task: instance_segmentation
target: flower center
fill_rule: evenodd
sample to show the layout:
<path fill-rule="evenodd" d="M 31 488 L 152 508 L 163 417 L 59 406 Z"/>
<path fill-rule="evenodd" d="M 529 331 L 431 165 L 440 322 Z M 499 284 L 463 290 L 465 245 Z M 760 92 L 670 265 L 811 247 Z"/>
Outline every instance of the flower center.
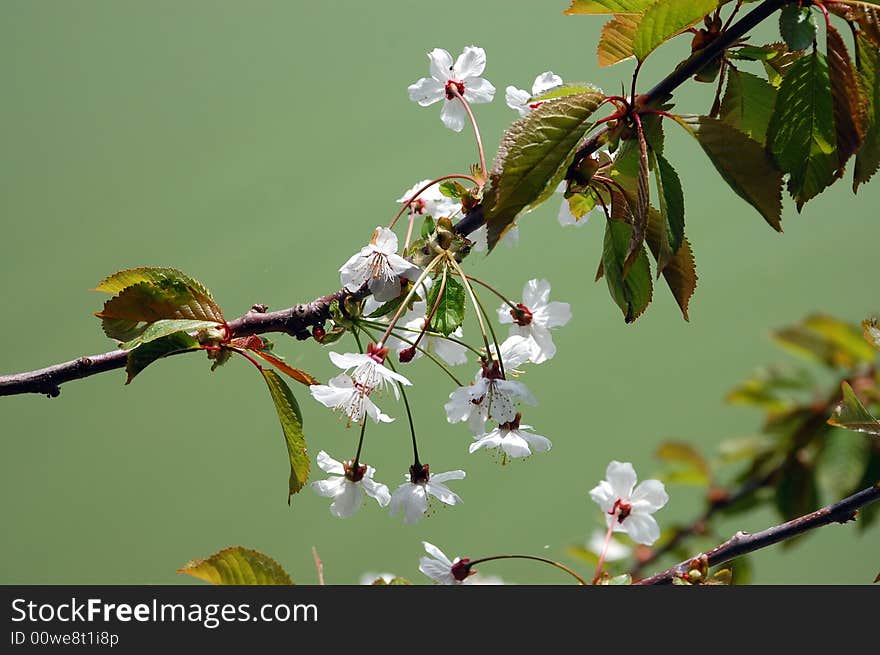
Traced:
<path fill-rule="evenodd" d="M 428 482 L 430 476 L 429 471 L 429 464 L 418 465 L 414 465 L 410 467 L 410 481 L 414 484 L 424 484 Z"/>
<path fill-rule="evenodd" d="M 482 376 L 486 379 L 504 379 L 498 361 L 493 360 L 491 363 L 483 363 Z"/>
<path fill-rule="evenodd" d="M 425 213 L 427 205 L 424 199 L 419 198 L 410 202 L 410 206 L 413 212 L 421 215 Z"/>
<path fill-rule="evenodd" d="M 464 96 L 465 88 L 464 82 L 451 79 L 446 82 L 445 88 L 446 98 L 449 100 L 454 100 L 457 95 Z"/>
<path fill-rule="evenodd" d="M 521 412 L 517 412 L 514 419 L 508 423 L 498 424 L 500 429 L 511 431 L 520 429 L 521 416 Z"/>
<path fill-rule="evenodd" d="M 462 581 L 472 574 L 469 558 L 462 558 L 454 563 L 451 568 L 451 573 L 454 579 L 458 581 Z"/>
<path fill-rule="evenodd" d="M 533 320 L 533 314 L 530 309 L 521 303 L 517 303 L 516 309 L 510 309 L 510 314 L 515 322 L 518 326 L 525 327 L 531 324 Z"/>
<path fill-rule="evenodd" d="M 609 512 L 612 516 L 616 515 L 619 523 L 621 523 L 631 514 L 632 506 L 629 502 L 621 499 L 617 499 L 614 504 L 611 511 Z"/>
<path fill-rule="evenodd" d="M 372 342 L 368 344 L 367 353 L 372 360 L 379 364 L 383 364 L 389 351 L 389 350 L 386 346 L 381 348 Z"/>
<path fill-rule="evenodd" d="M 353 460 L 348 460 L 343 462 L 344 474 L 345 478 L 353 482 L 360 482 L 365 476 L 367 469 L 366 465 L 360 464 L 355 469 Z"/>

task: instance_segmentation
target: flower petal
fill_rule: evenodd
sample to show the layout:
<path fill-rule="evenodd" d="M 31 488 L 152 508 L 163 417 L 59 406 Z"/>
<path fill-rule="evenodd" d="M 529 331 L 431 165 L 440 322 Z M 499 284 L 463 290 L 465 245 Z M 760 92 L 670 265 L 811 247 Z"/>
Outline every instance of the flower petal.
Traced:
<path fill-rule="evenodd" d="M 332 477 L 327 479 L 313 482 L 311 485 L 314 491 L 320 495 L 326 497 L 335 497 L 342 492 L 342 486 L 346 479 L 342 477 Z"/>
<path fill-rule="evenodd" d="M 470 104 L 480 104 L 492 102 L 496 91 L 495 87 L 487 80 L 483 78 L 477 77 L 466 82 L 465 87 L 464 97 Z"/>
<path fill-rule="evenodd" d="M 322 470 L 328 473 L 340 475 L 344 475 L 344 468 L 342 463 L 330 457 L 325 451 L 321 450 L 317 456 L 317 464 Z"/>
<path fill-rule="evenodd" d="M 401 283 L 399 277 L 395 276 L 388 278 L 379 276 L 370 279 L 368 288 L 376 300 L 382 303 L 387 302 L 396 298 L 401 294 Z"/>
<path fill-rule="evenodd" d="M 373 361 L 368 355 L 357 353 L 338 353 L 331 350 L 328 354 L 332 363 L 342 370 L 347 370 Z"/>
<path fill-rule="evenodd" d="M 502 448 L 509 456 L 516 458 L 525 457 L 531 455 L 531 451 L 526 441 L 515 430 L 509 430 L 500 443 Z"/>
<path fill-rule="evenodd" d="M 535 364 L 539 364 L 551 359 L 555 356 L 557 350 L 552 338 L 550 331 L 533 324 L 531 327 L 532 352 L 531 350 L 530 361 Z"/>
<path fill-rule="evenodd" d="M 394 231 L 385 227 L 377 226 L 372 239 L 371 244 L 374 250 L 386 255 L 393 255 L 397 253 L 398 245 L 398 238 Z"/>
<path fill-rule="evenodd" d="M 430 73 L 435 80 L 443 84 L 449 79 L 453 69 L 453 60 L 451 54 L 444 49 L 436 48 L 427 54 L 430 61 Z"/>
<path fill-rule="evenodd" d="M 606 478 L 618 499 L 629 499 L 636 483 L 637 477 L 632 464 L 628 462 L 622 463 L 615 460 L 610 462 L 606 470 Z"/>
<path fill-rule="evenodd" d="M 473 453 L 482 448 L 496 448 L 500 446 L 502 441 L 502 438 L 500 429 L 496 428 L 489 433 L 481 436 L 474 436 L 475 441 L 469 445 L 469 453 Z"/>
<path fill-rule="evenodd" d="M 451 572 L 451 563 L 447 566 L 429 557 L 420 558 L 419 570 L 424 574 L 439 584 L 450 585 L 457 583 Z"/>
<path fill-rule="evenodd" d="M 551 89 L 563 84 L 562 78 L 550 71 L 546 71 L 535 78 L 532 88 L 532 96 L 539 96 Z"/>
<path fill-rule="evenodd" d="M 442 564 L 451 568 L 452 562 L 438 547 L 424 540 L 422 543 L 425 550 L 428 554 Z"/>
<path fill-rule="evenodd" d="M 632 513 L 619 525 L 635 542 L 646 545 L 651 545 L 660 537 L 660 529 L 658 523 L 652 516 L 645 514 L 638 514 Z M 619 531 L 616 526 L 614 531 Z"/>
<path fill-rule="evenodd" d="M 549 328 L 561 327 L 568 323 L 572 318 L 571 307 L 569 303 L 553 301 L 548 304 L 539 311 L 541 323 L 545 326 Z"/>
<path fill-rule="evenodd" d="M 552 442 L 544 436 L 527 432 L 522 429 L 516 432 L 524 439 L 535 452 L 546 452 L 550 450 L 552 446 Z"/>
<path fill-rule="evenodd" d="M 449 505 L 455 505 L 462 502 L 461 498 L 453 492 L 445 485 L 436 481 L 432 478 L 426 483 L 425 487 L 426 491 L 437 498 L 442 502 Z"/>
<path fill-rule="evenodd" d="M 444 84 L 432 78 L 423 77 L 414 83 L 408 86 L 407 90 L 410 99 L 415 102 L 424 107 L 429 106 L 445 98 L 445 88 Z"/>
<path fill-rule="evenodd" d="M 446 127 L 456 132 L 462 131 L 466 120 L 466 112 L 462 104 L 457 100 L 452 101 L 446 100 L 441 111 L 441 119 Z"/>
<path fill-rule="evenodd" d="M 355 514 L 361 506 L 363 501 L 363 494 L 359 484 L 343 478 L 344 484 L 341 491 L 330 506 L 330 510 L 333 515 L 339 518 L 348 518 Z"/>
<path fill-rule="evenodd" d="M 634 511 L 645 512 L 656 512 L 668 503 L 669 497 L 666 491 L 663 483 L 658 480 L 650 479 L 642 482 L 636 487 L 631 496 L 630 500 L 633 505 Z"/>
<path fill-rule="evenodd" d="M 457 80 L 464 80 L 471 77 L 476 77 L 482 74 L 485 69 L 486 63 L 486 54 L 483 48 L 475 46 L 468 46 L 463 49 L 462 54 L 457 58 L 453 68 Z"/>
<path fill-rule="evenodd" d="M 527 91 L 511 86 L 507 86 L 505 92 L 505 100 L 508 107 L 517 111 L 522 118 L 529 113 L 530 109 L 528 105 L 531 96 Z"/>
<path fill-rule="evenodd" d="M 377 482 L 367 477 L 363 477 L 361 483 L 366 494 L 375 499 L 382 508 L 389 504 L 391 496 L 390 492 L 387 486 Z"/>
<path fill-rule="evenodd" d="M 615 493 L 610 484 L 605 479 L 589 492 L 591 499 L 599 505 L 603 512 L 607 513 L 612 511 L 614 504 L 619 498 Z"/>
<path fill-rule="evenodd" d="M 453 470 L 447 472 L 432 474 L 428 480 L 442 483 L 452 480 L 466 479 L 466 472 L 462 470 Z"/>
<path fill-rule="evenodd" d="M 548 303 L 551 286 L 549 282 L 545 279 L 531 279 L 524 284 L 523 293 L 523 302 L 530 310 L 534 312 Z"/>

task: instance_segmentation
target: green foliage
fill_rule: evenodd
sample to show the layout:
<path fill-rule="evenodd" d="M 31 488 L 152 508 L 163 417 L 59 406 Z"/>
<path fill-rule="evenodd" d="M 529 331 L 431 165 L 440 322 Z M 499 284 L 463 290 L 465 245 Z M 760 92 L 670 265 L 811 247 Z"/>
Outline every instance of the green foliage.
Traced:
<path fill-rule="evenodd" d="M 662 269 L 662 275 L 681 310 L 684 320 L 689 320 L 688 308 L 690 300 L 696 288 L 698 279 L 694 258 L 690 244 L 687 238 L 683 238 L 680 247 Z M 666 231 L 661 213 L 649 206 L 649 220 L 646 240 L 654 258 L 659 264 L 661 257 L 661 249 L 664 242 Z"/>
<path fill-rule="evenodd" d="M 262 369 L 261 371 L 271 394 L 283 431 L 289 458 L 290 467 L 288 504 L 292 495 L 300 491 L 307 481 L 310 470 L 310 464 L 303 429 L 302 414 L 297 402 L 290 389 L 281 377 L 274 370 Z"/>
<path fill-rule="evenodd" d="M 294 583 L 286 571 L 275 560 L 261 552 L 239 546 L 226 548 L 204 559 L 194 560 L 177 571 L 216 585 L 293 585 Z"/>
<path fill-rule="evenodd" d="M 814 469 L 809 465 L 793 457 L 780 473 L 775 495 L 775 503 L 781 517 L 785 520 L 791 520 L 813 511 L 819 507 L 819 493 Z"/>
<path fill-rule="evenodd" d="M 604 97 L 598 90 L 562 98 L 542 105 L 527 116 L 515 122 L 504 135 L 489 176 L 489 184 L 483 199 L 490 248 L 494 248 L 499 239 L 511 225 L 520 212 L 543 201 L 554 191 L 572 160 L 578 143 L 593 125 L 590 118 Z"/>
<path fill-rule="evenodd" d="M 768 129 L 767 144 L 782 171 L 789 174 L 788 189 L 800 210 L 804 204 L 834 182 L 838 165 L 831 85 L 827 60 L 820 52 L 815 51 L 795 61 L 782 81 L 773 115 Z"/>
<path fill-rule="evenodd" d="M 370 584 L 373 586 L 411 586 L 412 582 L 405 578 L 397 576 L 394 576 L 390 581 L 386 582 L 384 578 L 378 578 Z"/>
<path fill-rule="evenodd" d="M 650 266 L 644 247 L 640 251 L 627 275 L 624 275 L 624 267 L 633 231 L 631 226 L 621 221 L 609 220 L 606 225 L 602 262 L 606 281 L 612 297 L 623 313 L 626 323 L 632 323 L 643 313 L 651 301 L 653 289 Z"/>
<path fill-rule="evenodd" d="M 185 332 L 176 332 L 145 342 L 129 351 L 127 358 L 126 370 L 127 376 L 126 384 L 130 383 L 139 373 L 152 363 L 161 358 L 177 353 L 198 349 L 200 345 L 198 340 Z"/>
<path fill-rule="evenodd" d="M 307 372 L 289 365 L 280 357 L 272 353 L 262 349 L 251 349 L 251 353 L 269 363 L 289 377 L 306 386 L 316 385 L 320 383 L 317 379 Z"/>
<path fill-rule="evenodd" d="M 701 486 L 708 486 L 712 480 L 712 473 L 709 464 L 699 451 L 691 445 L 685 442 L 675 441 L 668 441 L 661 444 L 655 452 L 655 457 L 672 467 L 664 475 L 665 481 L 669 483 L 687 484 Z"/>
<path fill-rule="evenodd" d="M 781 197 L 782 175 L 759 143 L 726 123 L 708 116 L 680 115 L 675 119 L 696 138 L 724 180 L 728 183 L 735 193 L 755 207 L 764 218 L 774 229 L 781 231 L 781 218 L 782 204 Z"/>
<path fill-rule="evenodd" d="M 465 290 L 463 285 L 444 271 L 443 275 L 434 281 L 427 295 L 427 305 L 429 312 L 436 304 L 436 309 L 431 317 L 429 326 L 432 331 L 441 333 L 447 336 L 457 329 L 463 323 L 465 311 Z"/>
<path fill-rule="evenodd" d="M 863 337 L 858 328 L 846 322 L 824 314 L 813 314 L 804 319 L 801 323 L 778 330 L 773 333 L 775 340 L 788 349 L 795 353 L 820 362 L 831 368 L 850 369 L 860 363 L 872 363 L 875 358 L 875 353 Z"/>
<path fill-rule="evenodd" d="M 836 429 L 825 432 L 822 442 L 822 449 L 817 460 L 816 473 L 817 484 L 821 494 L 823 503 L 836 502 L 858 488 L 869 463 L 871 452 L 869 440 L 845 430 Z"/>
<path fill-rule="evenodd" d="M 121 344 L 121 349 L 130 350 L 139 345 L 179 332 L 191 333 L 211 330 L 218 327 L 217 322 L 188 319 L 161 319 L 146 325 L 143 331 L 131 340 Z"/>
<path fill-rule="evenodd" d="M 465 187 L 455 180 L 446 180 L 439 185 L 439 190 L 443 196 L 455 199 L 459 199 L 467 193 Z M 430 235 L 429 231 L 428 235 Z"/>
<path fill-rule="evenodd" d="M 812 7 L 808 6 L 800 7 L 794 4 L 789 4 L 781 10 L 779 18 L 780 33 L 786 44 L 793 50 L 804 50 L 811 47 L 816 37 L 817 28 L 812 11 Z"/>
<path fill-rule="evenodd" d="M 657 189 L 660 209 L 660 215 L 663 225 L 661 233 L 662 238 L 656 255 L 658 272 L 663 272 L 684 242 L 684 196 L 680 180 L 674 168 L 662 155 L 654 150 L 654 176 Z"/>
<path fill-rule="evenodd" d="M 641 14 L 657 0 L 572 0 L 572 4 L 564 13 L 568 15 L 583 14 Z"/>
<path fill-rule="evenodd" d="M 607 22 L 603 28 L 597 48 L 598 62 L 600 66 L 609 66 L 630 58 L 634 57 L 633 40 L 639 24 L 639 15 L 619 15 Z"/>
<path fill-rule="evenodd" d="M 633 45 L 634 54 L 639 61 L 644 61 L 651 52 L 668 40 L 691 27 L 713 11 L 717 5 L 717 0 L 661 0 L 649 6 L 641 16 L 638 27 L 634 36 Z"/>
<path fill-rule="evenodd" d="M 533 102 L 545 102 L 573 95 L 577 95 L 594 92 L 598 90 L 595 86 L 588 83 L 577 82 L 571 83 L 564 83 L 549 90 L 539 95 L 532 98 Z"/>
<path fill-rule="evenodd" d="M 865 99 L 864 119 L 864 141 L 856 156 L 853 174 L 853 190 L 857 191 L 859 185 L 868 181 L 880 167 L 880 52 L 877 44 L 869 39 L 863 30 L 855 37 L 859 63 L 858 72 L 859 83 Z"/>
<path fill-rule="evenodd" d="M 760 369 L 751 377 L 729 392 L 725 399 L 730 403 L 757 407 L 772 413 L 778 413 L 790 410 L 796 405 L 796 399 L 791 396 L 791 392 L 798 392 L 812 389 L 815 383 L 813 377 L 804 369 L 794 369 L 786 367 L 775 366 Z"/>
<path fill-rule="evenodd" d="M 834 27 L 829 25 L 826 31 L 827 41 L 827 54 L 829 65 L 837 154 L 838 175 L 842 176 L 844 167 L 850 157 L 860 149 L 864 136 L 865 102 L 855 69 L 842 36 Z"/>
<path fill-rule="evenodd" d="M 831 417 L 828 421 L 829 424 L 853 431 L 866 433 L 873 436 L 880 436 L 880 423 L 865 407 L 856 395 L 848 382 L 844 381 L 841 386 L 842 400 L 835 408 Z"/>
<path fill-rule="evenodd" d="M 777 91 L 770 83 L 758 76 L 731 67 L 728 72 L 726 89 L 720 108 L 719 119 L 741 131 L 760 144 L 765 144 L 767 130 L 776 100 Z"/>

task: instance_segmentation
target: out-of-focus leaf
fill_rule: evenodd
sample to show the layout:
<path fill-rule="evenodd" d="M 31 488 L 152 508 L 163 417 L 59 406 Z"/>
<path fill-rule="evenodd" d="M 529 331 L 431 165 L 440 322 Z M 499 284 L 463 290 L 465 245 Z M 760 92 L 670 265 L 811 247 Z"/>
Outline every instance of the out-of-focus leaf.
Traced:
<path fill-rule="evenodd" d="M 685 320 L 689 320 L 689 303 L 697 286 L 698 279 L 694 258 L 690 244 L 687 238 L 683 238 L 680 246 L 672 258 L 663 269 L 662 274 L 679 307 Z M 649 206 L 649 217 L 647 241 L 655 260 L 659 261 L 661 245 L 664 237 L 662 219 L 659 213 L 653 208 Z"/>
<path fill-rule="evenodd" d="M 858 72 L 859 80 L 865 101 L 864 126 L 864 137 L 862 145 L 856 155 L 853 176 L 853 191 L 857 191 L 859 185 L 868 181 L 880 167 L 880 49 L 866 37 L 865 32 L 860 32 L 856 38 L 859 67 Z"/>
<path fill-rule="evenodd" d="M 732 579 L 731 584 L 738 586 L 745 586 L 751 584 L 753 577 L 753 567 L 751 559 L 745 555 L 734 560 L 729 564 L 732 571 Z"/>
<path fill-rule="evenodd" d="M 655 0 L 572 0 L 571 6 L 563 13 L 567 15 L 628 14 L 642 14 Z"/>
<path fill-rule="evenodd" d="M 577 145 L 593 125 L 591 117 L 605 96 L 599 90 L 563 98 L 542 105 L 512 125 L 504 135 L 490 173 L 489 185 L 483 199 L 490 249 L 494 247 L 502 235 L 509 229 L 520 212 L 541 202 L 554 192 L 574 156 Z"/>
<path fill-rule="evenodd" d="M 200 345 L 197 339 L 184 332 L 176 332 L 147 342 L 136 347 L 128 353 L 126 367 L 127 377 L 126 384 L 130 383 L 137 375 L 153 362 L 166 356 L 181 352 L 198 349 Z"/>
<path fill-rule="evenodd" d="M 699 485 L 709 485 L 712 477 L 710 466 L 703 456 L 691 445 L 684 442 L 668 441 L 661 444 L 655 452 L 655 457 L 665 462 L 676 465 L 667 477 L 667 481 Z"/>
<path fill-rule="evenodd" d="M 856 491 L 867 467 L 871 452 L 870 441 L 847 430 L 833 429 L 824 434 L 821 452 L 817 461 L 816 479 L 825 504 L 835 502 Z"/>
<path fill-rule="evenodd" d="M 848 382 L 844 381 L 841 386 L 843 400 L 835 407 L 827 423 L 831 425 L 854 431 L 866 433 L 875 436 L 880 436 L 880 423 L 864 406 L 855 394 Z"/>
<path fill-rule="evenodd" d="M 880 350 L 880 319 L 873 317 L 862 321 L 863 336 L 868 343 L 876 349 Z"/>
<path fill-rule="evenodd" d="M 433 283 L 427 295 L 427 306 L 429 311 L 437 304 L 436 310 L 430 321 L 430 329 L 448 336 L 463 323 L 465 311 L 465 288 L 456 279 L 448 275 L 438 277 Z"/>
<path fill-rule="evenodd" d="M 291 366 L 279 357 L 263 350 L 251 350 L 251 352 L 301 384 L 308 386 L 320 384 L 318 380 L 308 373 L 304 371 Z"/>
<path fill-rule="evenodd" d="M 628 574 L 622 574 L 613 577 L 604 572 L 594 584 L 602 586 L 609 586 L 632 585 L 632 577 Z"/>
<path fill-rule="evenodd" d="M 192 561 L 177 571 L 216 585 L 294 585 L 293 581 L 284 569 L 275 560 L 261 552 L 239 546 L 224 549 L 204 559 Z"/>
<path fill-rule="evenodd" d="M 639 15 L 618 15 L 604 25 L 597 48 L 598 61 L 600 66 L 609 66 L 634 57 L 633 40 L 639 21 Z"/>
<path fill-rule="evenodd" d="M 837 158 L 832 96 L 828 64 L 824 55 L 816 50 L 793 64 L 781 83 L 774 111 L 768 128 L 767 145 L 783 172 L 789 173 L 788 191 L 795 200 L 798 210 L 809 200 L 817 195 L 836 180 Z"/>
<path fill-rule="evenodd" d="M 827 53 L 832 94 L 839 174 L 842 175 L 844 166 L 851 156 L 857 152 L 861 146 L 864 136 L 865 99 L 854 67 L 842 36 L 833 26 L 829 25 L 826 30 L 827 44 Z"/>
<path fill-rule="evenodd" d="M 715 572 L 704 584 L 711 586 L 728 586 L 732 584 L 733 574 L 730 568 L 725 568 Z"/>
<path fill-rule="evenodd" d="M 804 50 L 811 47 L 816 36 L 817 28 L 810 6 L 800 7 L 791 3 L 781 10 L 779 20 L 780 34 L 791 50 Z"/>
<path fill-rule="evenodd" d="M 713 11 L 717 6 L 717 0 L 665 0 L 651 4 L 642 14 L 633 40 L 634 52 L 638 60 L 644 61 L 651 52 L 668 40 L 691 27 Z"/>
<path fill-rule="evenodd" d="M 130 350 L 141 344 L 178 332 L 185 332 L 190 333 L 217 328 L 218 324 L 212 321 L 208 321 L 185 319 L 163 319 L 149 324 L 143 332 L 133 339 L 127 342 L 123 343 L 120 347 L 125 350 Z"/>
<path fill-rule="evenodd" d="M 681 115 L 675 119 L 696 138 L 722 177 L 739 196 L 751 204 L 775 230 L 781 231 L 781 220 L 782 202 L 781 198 L 782 174 L 771 161 L 761 144 L 724 122 L 707 116 Z"/>
<path fill-rule="evenodd" d="M 566 549 L 567 554 L 572 557 L 595 567 L 598 563 L 598 555 L 582 545 L 568 545 Z"/>
<path fill-rule="evenodd" d="M 872 363 L 875 358 L 875 353 L 869 344 L 865 342 L 859 329 L 855 326 L 830 316 L 821 314 L 816 314 L 808 317 L 801 323 L 774 332 L 773 337 L 781 345 L 795 353 L 818 361 L 830 367 L 849 369 L 859 363 Z"/>
<path fill-rule="evenodd" d="M 870 440 L 871 446 L 871 455 L 869 459 L 867 468 L 863 477 L 857 487 L 861 489 L 869 487 L 880 481 L 880 441 L 874 440 Z M 862 508 L 859 512 L 858 529 L 862 533 L 875 524 L 880 515 L 880 503 L 873 503 Z"/>
<path fill-rule="evenodd" d="M 290 503 L 290 496 L 300 491 L 307 481 L 310 470 L 310 462 L 303 430 L 302 414 L 297 402 L 290 389 L 284 381 L 275 371 L 268 369 L 262 369 L 261 371 L 271 394 L 283 431 L 288 452 L 290 467 L 288 503 Z"/>
<path fill-rule="evenodd" d="M 405 578 L 397 576 L 395 576 L 387 583 L 384 578 L 377 578 L 372 584 L 371 582 L 372 586 L 411 586 L 412 582 Z"/>
<path fill-rule="evenodd" d="M 759 370 L 750 378 L 732 390 L 726 397 L 728 403 L 755 406 L 771 412 L 781 412 L 791 408 L 795 403 L 793 398 L 781 395 L 784 392 L 811 390 L 814 385 L 814 380 L 806 370 L 775 367 L 767 367 Z"/>
<path fill-rule="evenodd" d="M 810 468 L 795 458 L 781 471 L 779 484 L 777 484 L 775 500 L 777 509 L 784 520 L 788 521 L 811 512 L 818 508 L 820 504 L 814 471 Z"/>
<path fill-rule="evenodd" d="M 759 143 L 764 144 L 771 115 L 773 111 L 777 92 L 775 88 L 762 78 L 747 72 L 731 68 L 728 73 L 726 90 L 721 104 L 719 117 L 722 121 L 743 132 Z"/>
<path fill-rule="evenodd" d="M 730 438 L 722 442 L 718 448 L 721 459 L 726 463 L 748 459 L 753 459 L 774 446 L 775 441 L 766 435 L 748 435 L 750 436 Z"/>
<path fill-rule="evenodd" d="M 628 274 L 624 277 L 623 268 L 632 235 L 632 226 L 620 221 L 610 220 L 606 222 L 606 228 L 603 252 L 603 262 L 604 274 L 611 296 L 623 312 L 626 323 L 632 323 L 643 313 L 651 301 L 653 288 L 649 262 L 644 247 L 636 258 Z"/>

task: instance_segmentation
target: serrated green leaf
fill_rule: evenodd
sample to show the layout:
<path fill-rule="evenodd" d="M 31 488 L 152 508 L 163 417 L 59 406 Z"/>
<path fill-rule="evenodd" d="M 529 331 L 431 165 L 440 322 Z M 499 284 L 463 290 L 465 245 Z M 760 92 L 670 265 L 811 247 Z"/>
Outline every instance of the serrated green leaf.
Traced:
<path fill-rule="evenodd" d="M 860 363 L 872 363 L 875 358 L 875 353 L 856 326 L 824 314 L 813 314 L 799 324 L 778 330 L 773 333 L 773 338 L 783 346 L 795 353 L 818 361 L 832 368 L 850 369 Z"/>
<path fill-rule="evenodd" d="M 690 244 L 684 236 L 678 249 L 662 270 L 662 274 L 679 307 L 685 320 L 689 320 L 689 302 L 696 288 L 698 280 L 694 258 Z M 646 240 L 655 260 L 659 262 L 661 246 L 664 236 L 664 227 L 662 218 L 656 209 L 649 207 L 649 220 Z"/>
<path fill-rule="evenodd" d="M 436 227 L 436 221 L 432 216 L 428 215 L 424 218 L 421 229 L 421 235 L 422 239 L 429 239 L 431 235 L 434 231 Z"/>
<path fill-rule="evenodd" d="M 126 366 L 127 377 L 126 384 L 130 383 L 139 373 L 152 363 L 161 358 L 177 353 L 196 349 L 200 347 L 199 341 L 185 332 L 177 332 L 150 341 L 142 344 L 129 351 Z"/>
<path fill-rule="evenodd" d="M 459 199 L 468 192 L 465 187 L 455 180 L 446 180 L 439 185 L 439 190 L 443 196 L 455 199 Z"/>
<path fill-rule="evenodd" d="M 835 407 L 827 423 L 831 425 L 853 431 L 866 433 L 875 436 L 880 436 L 880 422 L 868 411 L 855 394 L 848 382 L 844 381 L 841 385 L 842 396 L 843 400 Z"/>
<path fill-rule="evenodd" d="M 521 211 L 540 203 L 554 192 L 574 156 L 578 143 L 593 125 L 590 118 L 604 98 L 602 93 L 596 91 L 567 97 L 542 105 L 512 125 L 504 135 L 489 176 L 489 185 L 483 199 L 490 249 L 494 247 Z"/>
<path fill-rule="evenodd" d="M 743 132 L 759 143 L 764 144 L 769 123 L 775 104 L 777 91 L 769 82 L 753 74 L 731 68 L 728 72 L 727 85 L 720 109 L 719 119 Z"/>
<path fill-rule="evenodd" d="M 817 461 L 816 475 L 818 487 L 822 493 L 824 503 L 835 502 L 856 491 L 868 465 L 871 454 L 870 441 L 847 430 L 833 429 L 824 434 L 822 441 L 822 450 Z"/>
<path fill-rule="evenodd" d="M 603 27 L 597 47 L 598 62 L 600 66 L 609 66 L 634 57 L 633 41 L 639 22 L 639 15 L 618 15 L 608 22 Z"/>
<path fill-rule="evenodd" d="M 661 0 L 649 6 L 642 14 L 634 37 L 633 44 L 634 53 L 638 60 L 643 61 L 655 49 L 671 38 L 688 29 L 714 11 L 717 5 L 717 0 Z"/>
<path fill-rule="evenodd" d="M 790 3 L 781 10 L 779 18 L 779 24 L 780 34 L 791 50 L 805 50 L 811 47 L 816 36 L 817 28 L 810 5 L 801 7 Z"/>
<path fill-rule="evenodd" d="M 655 255 L 657 262 L 658 275 L 663 272 L 680 248 L 684 239 L 684 197 L 679 177 L 672 165 L 659 152 L 654 151 L 655 162 L 654 173 L 655 182 L 658 192 L 660 211 L 663 227 L 658 251 Z"/>
<path fill-rule="evenodd" d="M 436 309 L 430 321 L 430 330 L 438 332 L 447 336 L 457 329 L 463 323 L 465 311 L 465 288 L 456 279 L 444 273 L 443 277 L 438 277 L 432 284 L 427 295 L 427 306 L 429 310 L 436 305 Z"/>
<path fill-rule="evenodd" d="M 866 37 L 864 32 L 860 32 L 856 38 L 859 67 L 858 72 L 859 80 L 865 102 L 864 125 L 864 136 L 863 143 L 856 156 L 853 174 L 853 191 L 857 191 L 859 185 L 868 181 L 880 168 L 880 49 Z"/>
<path fill-rule="evenodd" d="M 139 268 L 122 270 L 110 275 L 99 283 L 94 290 L 115 294 L 132 285 L 145 282 L 162 286 L 166 284 L 175 284 L 180 283 L 193 289 L 197 293 L 212 299 L 211 293 L 202 283 L 177 269 L 166 267 L 141 267 Z"/>
<path fill-rule="evenodd" d="M 570 15 L 634 14 L 640 14 L 646 10 L 655 0 L 572 0 L 572 4 L 563 14 Z"/>
<path fill-rule="evenodd" d="M 558 86 L 554 87 L 539 95 L 535 96 L 531 99 L 531 103 L 543 103 L 574 95 L 579 95 L 599 91 L 595 86 L 588 83 L 576 82 L 572 83 L 564 83 Z"/>
<path fill-rule="evenodd" d="M 782 176 L 760 143 L 720 120 L 705 116 L 681 115 L 675 119 L 695 137 L 718 171 L 734 192 L 753 206 L 775 230 L 781 231 L 781 220 L 782 202 L 781 198 Z"/>
<path fill-rule="evenodd" d="M 292 495 L 300 491 L 307 481 L 310 470 L 310 462 L 307 452 L 307 447 L 303 431 L 303 424 L 301 410 L 291 390 L 281 377 L 275 371 L 268 369 L 260 369 L 270 391 L 283 431 L 289 458 L 290 468 L 288 504 Z"/>
<path fill-rule="evenodd" d="M 643 313 L 651 301 L 653 288 L 650 267 L 644 246 L 636 258 L 628 274 L 624 278 L 623 267 L 632 235 L 632 226 L 620 221 L 608 220 L 606 226 L 603 254 L 604 275 L 612 297 L 623 313 L 626 323 L 632 323 Z"/>
<path fill-rule="evenodd" d="M 865 99 L 843 38 L 833 26 L 829 25 L 826 30 L 827 44 L 827 53 L 831 86 L 838 164 L 838 174 L 842 176 L 844 167 L 851 156 L 857 152 L 861 146 L 864 134 Z"/>
<path fill-rule="evenodd" d="M 224 549 L 204 559 L 192 561 L 177 571 L 216 585 L 294 585 L 293 581 L 284 569 L 275 560 L 261 552 L 239 546 Z"/>
<path fill-rule="evenodd" d="M 162 319 L 150 324 L 133 339 L 122 344 L 120 348 L 126 350 L 130 350 L 141 344 L 178 332 L 185 332 L 190 333 L 219 327 L 217 323 L 212 321 L 208 321 L 185 319 Z"/>
<path fill-rule="evenodd" d="M 774 111 L 768 128 L 767 145 L 782 171 L 789 174 L 788 189 L 800 210 L 804 204 L 836 180 L 837 161 L 836 144 L 830 77 L 826 57 L 817 51 L 796 60 L 781 83 Z"/>

